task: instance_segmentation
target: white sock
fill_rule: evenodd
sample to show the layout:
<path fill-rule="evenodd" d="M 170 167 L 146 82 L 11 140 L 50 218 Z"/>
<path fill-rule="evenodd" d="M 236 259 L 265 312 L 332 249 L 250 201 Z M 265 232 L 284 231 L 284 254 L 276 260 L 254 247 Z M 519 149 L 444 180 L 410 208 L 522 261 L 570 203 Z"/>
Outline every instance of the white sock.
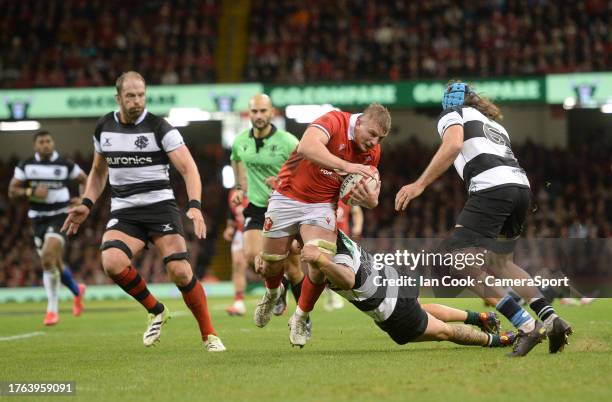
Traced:
<path fill-rule="evenodd" d="M 53 269 L 48 271 L 47 270 L 43 271 L 43 282 L 46 293 L 47 294 L 48 302 L 47 312 L 58 312 L 58 301 L 60 282 L 60 277 L 58 269 Z"/>
<path fill-rule="evenodd" d="M 544 320 L 544 325 L 548 331 L 552 330 L 553 326 L 553 320 L 559 316 L 555 313 L 554 313 L 552 314 Z"/>
<path fill-rule="evenodd" d="M 522 331 L 524 332 L 522 333 L 528 333 L 534 330 L 535 328 L 535 319 L 531 318 L 530 320 L 522 324 L 518 329 Z"/>
<path fill-rule="evenodd" d="M 267 292 L 271 295 L 272 299 L 276 300 L 280 295 L 281 291 L 281 287 L 280 286 L 278 287 L 273 289 L 269 288 L 268 287 Z"/>
<path fill-rule="evenodd" d="M 305 312 L 298 306 L 296 308 L 295 314 L 299 317 L 307 318 L 309 316 L 309 312 Z"/>

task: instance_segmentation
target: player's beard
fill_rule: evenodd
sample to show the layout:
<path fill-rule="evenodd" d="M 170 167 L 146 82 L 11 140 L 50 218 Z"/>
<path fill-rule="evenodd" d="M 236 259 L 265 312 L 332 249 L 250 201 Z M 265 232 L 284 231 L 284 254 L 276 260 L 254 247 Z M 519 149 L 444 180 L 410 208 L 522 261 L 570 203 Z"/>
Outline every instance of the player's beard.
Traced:
<path fill-rule="evenodd" d="M 269 126 L 271 120 L 269 119 L 258 119 L 254 121 L 252 121 L 253 126 L 259 130 L 261 131 L 265 129 Z"/>
<path fill-rule="evenodd" d="M 44 148 L 37 151 L 40 156 L 43 160 L 48 160 L 51 156 L 53 153 L 53 149 L 51 148 Z"/>
<path fill-rule="evenodd" d="M 127 109 L 127 114 L 130 120 L 134 120 L 138 118 L 141 114 L 143 112 L 143 108 L 141 107 L 135 107 Z"/>
<path fill-rule="evenodd" d="M 135 119 L 136 118 L 142 113 L 143 108 L 139 107 L 135 107 L 128 109 L 128 116 Z"/>

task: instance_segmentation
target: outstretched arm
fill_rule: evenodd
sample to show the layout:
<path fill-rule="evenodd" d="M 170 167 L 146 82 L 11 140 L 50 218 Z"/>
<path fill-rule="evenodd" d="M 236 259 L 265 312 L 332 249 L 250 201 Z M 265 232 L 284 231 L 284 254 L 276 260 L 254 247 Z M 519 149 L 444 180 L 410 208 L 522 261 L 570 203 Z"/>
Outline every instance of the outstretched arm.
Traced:
<path fill-rule="evenodd" d="M 193 158 L 187 147 L 183 145 L 168 153 L 169 159 L 182 176 L 185 182 L 189 201 L 194 201 L 201 202 L 201 196 L 202 188 L 200 174 Z M 200 208 L 190 207 L 187 212 L 187 216 L 193 221 L 195 235 L 199 238 L 206 238 L 206 227 L 201 210 Z"/>
<path fill-rule="evenodd" d="M 396 211 L 405 210 L 410 201 L 414 199 L 420 195 L 428 185 L 434 181 L 448 169 L 460 152 L 463 145 L 464 134 L 462 125 L 452 125 L 444 133 L 441 145 L 425 170 L 416 181 L 402 187 L 396 196 L 395 205 Z"/>
<path fill-rule="evenodd" d="M 319 248 L 313 245 L 306 245 L 302 248 L 301 255 L 301 260 L 310 264 L 313 268 L 318 269 L 326 276 L 328 280 L 338 287 L 344 290 L 352 289 L 355 283 L 355 273 L 347 266 L 335 263 L 327 254 L 320 251 Z"/>
<path fill-rule="evenodd" d="M 83 199 L 87 198 L 95 203 L 104 190 L 108 176 L 108 166 L 105 159 L 101 154 L 94 152 L 94 158 L 91 170 L 87 180 L 84 192 L 82 194 Z M 80 226 L 86 219 L 89 214 L 91 206 L 80 204 L 69 209 L 68 214 L 61 231 L 66 231 L 67 235 L 76 234 Z"/>

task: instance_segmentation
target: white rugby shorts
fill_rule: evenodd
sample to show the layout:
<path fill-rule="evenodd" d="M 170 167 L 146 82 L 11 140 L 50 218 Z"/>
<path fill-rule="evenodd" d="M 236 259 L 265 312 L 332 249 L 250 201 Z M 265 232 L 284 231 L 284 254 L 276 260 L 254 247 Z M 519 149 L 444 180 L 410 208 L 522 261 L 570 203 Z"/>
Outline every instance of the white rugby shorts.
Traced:
<path fill-rule="evenodd" d="M 332 203 L 307 203 L 294 200 L 275 191 L 270 196 L 267 210 L 264 221 L 263 236 L 271 238 L 278 238 L 290 236 L 297 234 L 301 225 L 306 224 L 320 227 L 334 232 L 336 228 L 336 206 Z"/>

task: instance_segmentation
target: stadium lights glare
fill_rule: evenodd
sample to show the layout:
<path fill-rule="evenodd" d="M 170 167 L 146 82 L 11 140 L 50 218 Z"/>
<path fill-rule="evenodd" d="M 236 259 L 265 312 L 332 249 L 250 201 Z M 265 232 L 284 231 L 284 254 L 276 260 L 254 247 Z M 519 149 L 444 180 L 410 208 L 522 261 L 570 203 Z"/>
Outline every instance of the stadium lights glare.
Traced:
<path fill-rule="evenodd" d="M 574 108 L 576 105 L 576 99 L 572 97 L 569 97 L 565 99 L 563 103 L 563 107 L 566 111 L 567 110 Z"/>
<path fill-rule="evenodd" d="M 227 165 L 222 168 L 222 180 L 224 188 L 228 189 L 234 187 L 235 183 L 235 179 L 233 170 L 231 166 Z"/>
<path fill-rule="evenodd" d="M 287 106 L 285 112 L 287 117 L 295 120 L 299 123 L 310 123 L 315 120 L 319 117 L 328 112 L 334 110 L 338 110 L 333 105 L 329 104 L 323 104 L 321 105 L 291 105 Z"/>
<path fill-rule="evenodd" d="M 38 121 L 34 121 L 22 120 L 24 121 L 4 122 L 0 122 L 0 131 L 34 131 L 40 129 L 41 125 Z"/>
<path fill-rule="evenodd" d="M 198 108 L 171 108 L 166 119 L 169 123 L 176 127 L 183 127 L 189 125 L 189 122 L 196 121 L 209 121 L 211 116 L 209 112 L 202 110 Z"/>
<path fill-rule="evenodd" d="M 612 114 L 612 103 L 609 103 L 602 105 L 600 110 L 601 110 L 602 113 L 608 114 Z"/>

